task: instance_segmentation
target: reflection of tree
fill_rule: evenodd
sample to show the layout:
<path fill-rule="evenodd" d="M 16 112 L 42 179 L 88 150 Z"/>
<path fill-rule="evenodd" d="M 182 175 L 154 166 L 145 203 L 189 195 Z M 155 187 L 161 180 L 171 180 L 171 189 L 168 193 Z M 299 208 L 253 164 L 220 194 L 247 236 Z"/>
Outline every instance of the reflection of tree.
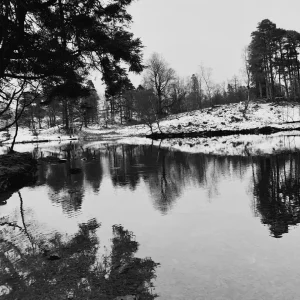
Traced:
<path fill-rule="evenodd" d="M 49 195 L 52 202 L 59 203 L 62 205 L 64 211 L 67 213 L 80 210 L 82 205 L 82 201 L 84 193 L 84 189 L 83 184 L 84 180 L 84 176 L 83 172 L 76 174 L 70 174 L 69 170 L 70 166 L 70 162 L 63 164 L 50 164 L 48 167 L 47 185 L 49 186 L 50 190 Z"/>
<path fill-rule="evenodd" d="M 284 233 L 288 233 L 289 226 L 297 225 L 300 221 L 300 169 L 299 167 L 300 163 L 299 154 L 294 155 L 284 156 L 278 156 L 267 158 L 259 158 L 257 163 L 256 178 L 254 175 L 254 194 L 256 202 L 255 205 L 257 212 L 260 215 L 262 223 L 268 225 L 272 236 L 279 239 Z"/>
<path fill-rule="evenodd" d="M 77 145 L 71 143 L 60 147 L 59 148 L 59 153 L 55 152 L 49 153 L 48 157 L 58 157 L 66 159 L 66 163 L 60 163 L 54 160 L 54 163 L 48 163 L 45 161 L 41 161 L 40 164 L 38 174 L 38 183 L 41 184 L 46 183 L 49 188 L 49 198 L 55 203 L 59 203 L 62 205 L 64 212 L 68 213 L 79 210 L 81 208 L 84 191 L 83 185 L 84 181 L 84 175 L 81 171 L 75 174 L 70 173 L 71 168 L 76 168 L 81 167 L 80 160 L 75 159 L 79 149 Z M 45 160 L 48 159 L 44 157 Z"/>
<path fill-rule="evenodd" d="M 103 172 L 102 165 L 100 159 L 100 153 L 95 151 L 92 152 L 91 150 L 87 148 L 83 153 L 83 156 L 86 158 L 87 162 L 83 164 L 83 168 L 85 176 L 86 181 L 90 184 L 93 189 L 94 193 L 99 191 L 103 176 Z"/>
<path fill-rule="evenodd" d="M 218 186 L 221 176 L 231 176 L 235 173 L 242 177 L 247 168 L 246 167 L 249 163 L 249 158 L 233 157 L 228 158 L 210 155 L 198 154 L 191 154 L 178 151 L 172 151 L 152 145 L 111 145 L 106 148 L 112 181 L 115 186 L 128 186 L 134 189 L 141 178 L 149 188 L 153 200 L 154 206 L 164 214 L 170 210 L 186 185 L 192 185 L 205 188 L 210 197 L 218 193 Z"/>
<path fill-rule="evenodd" d="M 109 154 L 109 162 L 112 181 L 114 185 L 128 186 L 134 190 L 140 179 L 143 179 L 147 184 L 154 199 L 155 207 L 165 213 L 172 207 L 172 204 L 180 194 L 181 185 L 182 179 L 180 178 L 180 174 L 183 168 L 184 161 L 181 160 L 179 164 L 177 164 L 177 160 L 171 157 L 166 150 L 151 146 L 123 145 L 114 145 L 108 148 Z"/>
<path fill-rule="evenodd" d="M 62 207 L 64 212 L 68 214 L 81 209 L 84 193 L 84 178 L 88 184 L 89 183 L 95 192 L 99 191 L 103 175 L 103 171 L 100 159 L 100 153 L 93 152 L 89 149 L 84 149 L 78 144 L 71 143 L 69 144 L 57 147 L 53 147 L 53 152 L 48 150 L 40 162 L 38 173 L 38 185 L 45 184 L 49 187 L 49 196 L 52 202 L 59 203 Z M 66 163 L 60 163 L 59 159 L 65 159 Z M 48 159 L 57 157 L 57 159 Z"/>
<path fill-rule="evenodd" d="M 99 225 L 94 219 L 87 223 L 79 225 L 79 231 L 67 242 L 60 234 L 56 234 L 49 240 L 35 238 L 36 247 L 32 247 L 18 231 L 11 240 L 4 237 L 9 234 L 13 235 L 9 226 L 0 232 L 1 241 L 0 246 L 0 287 L 5 287 L 8 294 L 4 296 L 6 300 L 15 299 L 99 299 L 113 299 L 118 296 L 139 295 L 141 299 L 153 299 L 157 296 L 151 293 L 152 281 L 155 277 L 155 270 L 158 264 L 153 262 L 151 258 L 141 259 L 133 256 L 138 249 L 138 243 L 133 239 L 133 235 L 121 226 L 113 226 L 112 254 L 105 258 L 104 263 L 98 262 L 97 253 L 99 242 L 95 232 Z"/>
<path fill-rule="evenodd" d="M 36 185 L 42 185 L 46 184 L 47 180 L 47 175 L 48 167 L 47 165 L 43 163 L 39 163 L 38 169 L 37 172 L 37 181 Z"/>
<path fill-rule="evenodd" d="M 147 258 L 143 259 L 134 257 L 134 255 L 138 250 L 139 244 L 135 241 L 133 233 L 126 230 L 120 225 L 114 225 L 113 229 L 112 250 L 110 255 L 106 259 L 105 265 L 107 273 L 109 274 L 107 281 L 106 290 L 107 293 L 111 292 L 112 296 L 127 295 L 139 295 L 141 299 L 153 299 L 157 297 L 157 295 L 152 293 L 153 283 L 152 281 L 155 277 L 155 270 L 159 264 L 154 262 L 151 258 Z"/>
<path fill-rule="evenodd" d="M 59 202 L 67 213 L 81 208 L 81 204 L 84 193 L 84 183 L 89 183 L 95 193 L 99 191 L 103 176 L 103 167 L 101 163 L 108 164 L 111 178 L 114 187 L 128 187 L 133 190 L 143 181 L 148 187 L 153 199 L 154 206 L 164 214 L 168 213 L 184 189 L 188 185 L 204 188 L 210 198 L 217 194 L 220 180 L 222 176 L 227 177 L 233 174 L 243 176 L 250 158 L 234 157 L 227 157 L 199 154 L 193 154 L 170 150 L 151 145 L 139 145 L 101 144 L 101 148 L 94 150 L 74 144 L 69 145 L 60 147 L 60 155 L 67 160 L 67 164 L 60 164 L 42 165 L 40 172 L 40 183 L 45 182 L 50 188 L 50 197 L 53 202 Z M 68 171 L 70 167 L 83 169 L 81 173 L 71 175 Z"/>
<path fill-rule="evenodd" d="M 11 290 L 10 294 L 6 296 L 6 299 L 66 299 L 67 294 L 71 292 L 75 294 L 77 299 L 83 299 L 85 296 L 84 288 L 79 286 L 83 277 L 91 275 L 90 269 L 95 260 L 97 241 L 95 237 L 95 230 L 97 226 L 96 222 L 80 225 L 79 232 L 68 242 L 63 242 L 62 237 L 57 233 L 45 246 L 45 241 L 39 241 L 39 251 L 29 247 L 25 248 L 20 247 L 17 252 L 15 248 L 11 247 L 7 247 L 7 243 L 1 244 L 1 247 L 6 246 L 2 259 L 6 261 L 6 268 L 0 268 L 2 281 L 1 284 L 8 286 Z M 60 260 L 50 260 L 47 256 L 46 250 L 42 247 L 48 247 L 47 251 L 52 252 L 56 251 L 61 258 Z"/>
<path fill-rule="evenodd" d="M 172 164 L 170 157 L 166 157 L 166 150 L 159 150 L 158 154 L 159 154 L 158 164 L 160 168 L 155 172 L 157 173 L 152 173 L 149 179 L 149 187 L 154 200 L 155 207 L 165 214 L 171 209 L 174 203 L 176 198 L 180 197 L 183 181 L 180 177 L 181 171 L 181 164 Z"/>
<path fill-rule="evenodd" d="M 135 169 L 138 163 L 139 155 L 136 155 L 136 151 L 137 146 L 129 145 L 121 145 L 117 146 L 113 145 L 108 147 L 109 153 L 109 163 L 111 170 L 111 178 L 114 186 L 124 186 L 129 185 L 131 189 L 135 189 L 139 181 L 139 175 Z"/>

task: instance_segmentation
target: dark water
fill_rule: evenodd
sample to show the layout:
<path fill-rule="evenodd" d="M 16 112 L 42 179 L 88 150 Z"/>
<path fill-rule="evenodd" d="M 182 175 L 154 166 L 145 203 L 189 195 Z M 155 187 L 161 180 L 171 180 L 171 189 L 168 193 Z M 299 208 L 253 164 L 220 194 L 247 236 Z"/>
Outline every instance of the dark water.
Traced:
<path fill-rule="evenodd" d="M 183 299 L 299 299 L 300 231 L 298 225 L 300 221 L 300 153 L 260 157 L 225 157 L 210 155 L 181 153 L 151 146 L 92 143 L 35 148 L 32 153 L 37 157 L 49 155 L 66 159 L 67 163 L 51 163 L 40 161 L 36 186 L 24 188 L 10 198 L 6 205 L 0 206 L 0 290 L 11 293 L 1 296 L 5 299 L 67 299 L 67 294 L 74 299 L 122 299 L 117 296 L 138 295 L 142 299 Z"/>

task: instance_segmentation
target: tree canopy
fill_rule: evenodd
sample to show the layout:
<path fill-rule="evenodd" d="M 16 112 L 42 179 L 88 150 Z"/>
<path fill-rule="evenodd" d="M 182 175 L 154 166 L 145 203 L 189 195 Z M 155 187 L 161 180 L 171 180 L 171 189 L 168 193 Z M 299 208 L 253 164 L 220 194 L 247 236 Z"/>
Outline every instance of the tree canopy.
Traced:
<path fill-rule="evenodd" d="M 257 30 L 251 33 L 252 39 L 249 48 L 249 65 L 252 77 L 252 80 L 255 85 L 260 98 L 265 97 L 273 100 L 277 97 L 283 97 L 295 100 L 300 98 L 300 69 L 299 56 L 298 56 L 300 49 L 300 33 L 296 32 L 296 31 L 277 28 L 276 24 L 267 19 L 260 21 L 257 27 Z"/>
<path fill-rule="evenodd" d="M 102 77 L 107 87 L 107 93 L 111 95 L 117 92 L 121 85 L 128 80 L 128 74 L 124 64 L 128 66 L 129 71 L 140 73 L 143 69 L 142 60 L 142 44 L 140 38 L 134 38 L 132 33 L 128 30 L 132 17 L 126 10 L 133 0 L 114 0 L 109 2 L 96 0 L 5 0 L 0 3 L 0 79 L 18 79 L 35 80 L 47 78 L 58 80 L 77 80 L 88 74 L 88 70 L 95 69 L 102 71 Z"/>

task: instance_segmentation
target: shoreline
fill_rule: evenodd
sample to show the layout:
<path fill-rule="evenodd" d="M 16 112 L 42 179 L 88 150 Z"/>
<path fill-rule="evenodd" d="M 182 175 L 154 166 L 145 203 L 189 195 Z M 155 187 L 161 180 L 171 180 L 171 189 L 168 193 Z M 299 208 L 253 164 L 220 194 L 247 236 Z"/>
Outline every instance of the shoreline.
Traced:
<path fill-rule="evenodd" d="M 300 133 L 300 126 L 294 127 L 287 126 L 287 127 L 266 126 L 260 127 L 246 129 L 234 130 L 223 129 L 219 130 L 209 130 L 186 132 L 156 132 L 148 134 L 139 134 L 141 133 L 133 134 L 125 134 L 121 132 L 116 131 L 112 133 L 110 129 L 107 129 L 107 133 L 102 132 L 97 134 L 83 134 L 75 135 L 71 138 L 53 139 L 38 139 L 34 138 L 26 140 L 16 141 L 15 144 L 28 144 L 47 143 L 54 142 L 65 143 L 71 141 L 94 141 L 117 140 L 127 138 L 145 138 L 153 140 L 177 139 L 194 138 L 209 138 L 224 137 L 240 135 L 242 136 L 253 135 L 265 135 L 267 136 L 276 133 L 286 133 L 295 131 Z M 0 143 L 0 147 L 9 146 L 11 141 L 5 141 L 4 143 Z M 275 124 L 278 126 L 282 126 L 282 124 Z M 289 123 L 294 124 L 295 122 Z M 104 131 L 103 129 L 100 131 Z"/>
<path fill-rule="evenodd" d="M 290 128 L 279 128 L 271 126 L 267 126 L 259 128 L 244 129 L 238 130 L 222 130 L 208 131 L 190 132 L 168 133 L 155 133 L 145 136 L 154 140 L 159 140 L 177 138 L 204 138 L 223 137 L 233 135 L 257 135 L 261 134 L 268 135 L 275 133 L 293 131 L 300 131 L 300 127 Z"/>
<path fill-rule="evenodd" d="M 281 128 L 270 126 L 264 126 L 266 127 L 235 130 L 213 130 L 193 132 L 177 132 L 173 133 L 163 132 L 162 133 L 156 132 L 152 134 L 147 134 L 143 135 L 139 134 L 133 135 L 127 135 L 115 133 L 113 134 L 97 134 L 80 136 L 76 136 L 71 138 L 65 139 L 43 139 L 39 140 L 35 139 L 20 141 L 16 141 L 15 144 L 32 144 L 43 143 L 58 142 L 79 141 L 115 140 L 127 138 L 145 138 L 153 140 L 177 139 L 194 138 L 210 138 L 231 136 L 238 135 L 270 135 L 276 133 L 281 133 L 296 131 L 300 131 L 300 126 L 291 128 Z M 8 146 L 10 145 L 9 141 L 4 143 L 0 144 L 0 146 Z"/>
<path fill-rule="evenodd" d="M 177 138 L 206 138 L 223 137 L 233 135 L 254 135 L 263 134 L 267 135 L 279 132 L 300 131 L 300 103 L 274 102 L 270 103 L 254 102 L 250 102 L 246 114 L 243 110 L 243 103 L 237 103 L 221 105 L 209 108 L 171 115 L 159 120 L 159 129 L 156 123 L 153 123 L 152 133 L 150 127 L 144 124 L 134 125 L 123 125 L 117 124 L 105 126 L 100 124 L 94 125 L 84 128 L 76 134 L 68 134 L 59 126 L 39 130 L 38 136 L 34 136 L 30 130 L 26 128 L 21 128 L 16 140 L 16 144 L 58 142 L 100 140 L 112 140 L 136 137 L 145 137 L 153 140 Z M 5 146 L 9 145 L 13 139 L 2 141 L 0 145 Z M 10 133 L 12 137 L 14 128 L 11 128 Z"/>

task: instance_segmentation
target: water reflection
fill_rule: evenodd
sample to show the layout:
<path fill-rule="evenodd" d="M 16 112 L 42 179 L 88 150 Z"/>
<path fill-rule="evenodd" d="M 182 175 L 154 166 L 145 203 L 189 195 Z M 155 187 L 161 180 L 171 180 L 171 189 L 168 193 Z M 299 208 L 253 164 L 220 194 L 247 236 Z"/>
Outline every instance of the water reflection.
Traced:
<path fill-rule="evenodd" d="M 105 149 L 108 153 L 108 164 L 110 167 L 110 175 L 114 186 L 127 186 L 134 190 L 140 181 L 144 181 L 152 197 L 154 207 L 163 214 L 167 214 L 174 206 L 177 199 L 181 197 L 184 190 L 191 184 L 207 189 L 208 196 L 211 198 L 218 193 L 218 183 L 221 177 L 225 174 L 230 176 L 238 170 L 239 176 L 246 172 L 245 167 L 250 165 L 249 159 L 236 157 L 230 158 L 199 154 L 189 154 L 178 151 L 170 151 L 167 149 L 151 145 L 110 145 Z"/>
<path fill-rule="evenodd" d="M 20 214 L 21 222 L 11 221 L 13 216 L 0 218 L 0 294 L 5 299 L 117 299 L 123 295 L 133 300 L 135 295 L 143 299 L 153 299 L 157 297 L 153 290 L 153 280 L 156 276 L 155 271 L 159 264 L 154 262 L 151 258 L 142 259 L 135 256 L 140 244 L 135 239 L 133 233 L 125 229 L 120 225 L 113 226 L 112 231 L 113 235 L 111 247 L 111 251 L 100 260 L 98 254 L 99 242 L 96 232 L 100 224 L 94 219 L 79 225 L 78 232 L 71 237 L 67 237 L 57 232 L 50 237 L 38 234 L 34 225 L 26 222 L 25 213 L 22 207 L 22 197 L 19 193 L 21 203 L 20 208 Z"/>
<path fill-rule="evenodd" d="M 126 146 L 122 145 L 121 146 L 113 145 L 107 145 L 106 148 L 108 155 L 108 161 L 109 163 L 112 182 L 114 186 L 129 186 L 133 190 L 135 189 L 139 182 L 140 177 L 137 171 L 136 167 L 140 167 L 142 166 L 139 162 L 139 154 L 143 152 L 143 149 L 139 149 L 139 147 L 134 145 L 130 146 Z"/>
<path fill-rule="evenodd" d="M 166 149 L 151 145 L 138 145 L 102 144 L 91 146 L 82 145 L 74 144 L 61 146 L 54 151 L 42 154 L 35 150 L 35 155 L 51 156 L 66 159 L 65 164 L 41 162 L 38 173 L 38 184 L 46 184 L 49 188 L 49 196 L 52 202 L 61 205 L 65 213 L 70 214 L 80 211 L 85 195 L 85 191 L 91 188 L 94 193 L 100 193 L 104 172 L 109 176 L 114 187 L 128 188 L 133 191 L 143 182 L 146 186 L 153 202 L 154 208 L 164 215 L 169 213 L 189 186 L 195 186 L 206 191 L 209 200 L 219 195 L 219 188 L 221 180 L 242 179 L 252 173 L 250 180 L 253 187 L 253 208 L 256 216 L 260 217 L 262 223 L 268 226 L 272 236 L 278 238 L 288 231 L 290 226 L 296 226 L 299 222 L 299 153 L 259 157 L 219 156 L 203 154 L 192 154 Z M 70 174 L 70 168 L 77 168 L 83 171 L 76 174 Z"/>
<path fill-rule="evenodd" d="M 268 225 L 272 236 L 279 239 L 284 233 L 288 233 L 289 227 L 297 225 L 300 221 L 300 167 L 300 153 L 296 153 L 285 156 L 281 155 L 264 158 L 258 158 L 255 163 L 254 186 L 255 205 L 257 213 L 260 215 L 262 223 Z"/>
<path fill-rule="evenodd" d="M 86 181 L 89 183 L 95 193 L 99 192 L 99 191 L 103 177 L 103 172 L 102 165 L 100 159 L 100 152 L 96 153 L 94 150 L 93 152 L 88 148 L 83 151 L 84 157 L 86 157 L 88 162 L 92 160 L 92 162 L 90 163 L 84 163 L 83 168 L 84 172 Z"/>
<path fill-rule="evenodd" d="M 180 195 L 183 187 L 180 183 L 180 176 L 182 168 L 181 164 L 171 164 L 170 160 L 170 156 L 166 155 L 166 151 L 159 151 L 158 154 L 158 169 L 156 175 L 152 174 L 148 179 L 150 191 L 152 195 L 155 207 L 165 214 L 171 209 L 175 201 Z"/>

